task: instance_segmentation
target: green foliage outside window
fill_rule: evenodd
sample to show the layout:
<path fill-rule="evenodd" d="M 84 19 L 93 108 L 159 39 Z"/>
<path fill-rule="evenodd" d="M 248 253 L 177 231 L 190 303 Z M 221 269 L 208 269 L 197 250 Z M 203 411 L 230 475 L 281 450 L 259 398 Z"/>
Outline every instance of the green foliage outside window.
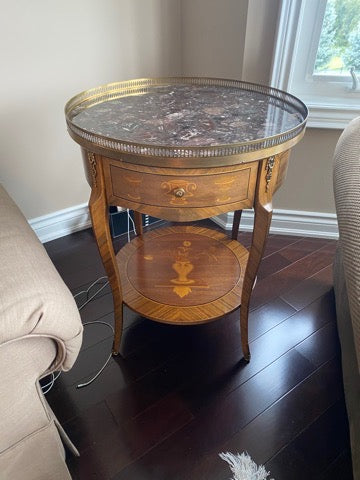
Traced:
<path fill-rule="evenodd" d="M 336 31 L 335 28 L 336 17 L 337 18 L 335 7 L 335 1 L 328 1 L 324 18 L 319 44 L 315 65 L 315 70 L 318 71 L 327 68 L 330 61 L 334 55 L 335 45 L 336 41 L 335 36 Z"/>
<path fill-rule="evenodd" d="M 351 67 L 355 67 L 356 70 L 360 70 L 360 0 L 328 0 L 325 13 L 314 70 L 317 72 L 326 71 L 337 73 L 347 72 Z"/>
<path fill-rule="evenodd" d="M 348 67 L 354 67 L 356 71 L 360 71 L 360 22 L 356 29 L 351 32 L 349 36 L 349 45 L 345 52 L 343 56 L 344 64 Z"/>

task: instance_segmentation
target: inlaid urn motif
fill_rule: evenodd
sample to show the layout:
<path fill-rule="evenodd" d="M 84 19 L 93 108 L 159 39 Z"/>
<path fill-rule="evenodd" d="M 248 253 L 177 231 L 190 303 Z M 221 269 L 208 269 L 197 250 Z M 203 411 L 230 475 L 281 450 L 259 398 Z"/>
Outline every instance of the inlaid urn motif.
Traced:
<path fill-rule="evenodd" d="M 172 266 L 173 270 L 178 274 L 177 278 L 170 281 L 176 285 L 173 290 L 178 296 L 182 298 L 190 293 L 191 289 L 190 285 L 194 283 L 194 279 L 189 279 L 188 276 L 194 268 L 194 266 L 191 262 L 189 258 L 189 254 L 191 249 L 191 241 L 184 241 L 182 245 L 177 249 L 176 259 Z"/>

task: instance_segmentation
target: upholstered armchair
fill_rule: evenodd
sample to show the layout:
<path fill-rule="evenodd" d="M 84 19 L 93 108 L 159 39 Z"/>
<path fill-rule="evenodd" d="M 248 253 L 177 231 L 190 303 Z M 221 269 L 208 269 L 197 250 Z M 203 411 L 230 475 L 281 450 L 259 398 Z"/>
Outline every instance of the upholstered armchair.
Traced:
<path fill-rule="evenodd" d="M 335 151 L 333 176 L 334 182 L 334 191 L 339 230 L 339 243 L 334 266 L 334 282 L 338 328 L 341 346 L 343 375 L 347 409 L 349 421 L 354 479 L 360 480 L 360 353 L 360 116 L 349 124 L 341 135 Z"/>
<path fill-rule="evenodd" d="M 60 277 L 41 244 L 18 208 L 0 184 L 0 378 L 1 382 L 0 395 L 0 480 L 65 480 L 71 478 L 66 466 L 64 449 L 60 436 L 76 455 L 76 450 L 63 431 L 45 398 L 38 380 L 56 370 L 67 370 L 71 368 L 78 354 L 82 339 L 82 326 L 76 305 L 71 294 Z"/>

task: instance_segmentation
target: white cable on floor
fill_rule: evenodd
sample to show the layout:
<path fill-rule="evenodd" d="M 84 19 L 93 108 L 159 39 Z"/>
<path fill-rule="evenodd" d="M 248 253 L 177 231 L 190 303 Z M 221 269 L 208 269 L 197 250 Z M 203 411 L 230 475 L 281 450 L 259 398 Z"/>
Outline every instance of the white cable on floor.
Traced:
<path fill-rule="evenodd" d="M 80 310 L 90 301 L 107 286 L 109 282 L 107 281 L 105 283 L 92 297 L 88 298 L 89 292 L 99 281 L 103 280 L 107 280 L 107 277 L 108 276 L 101 276 L 96 280 L 85 290 L 83 290 L 79 292 L 73 296 L 74 299 L 80 295 L 82 294 L 86 294 L 87 298 L 86 302 L 77 308 Z"/>
<path fill-rule="evenodd" d="M 105 368 L 109 362 L 112 356 L 112 352 L 110 354 L 103 366 L 101 368 L 93 378 L 86 382 L 81 384 L 78 384 L 76 388 L 82 388 L 87 386 L 91 384 L 102 372 Z M 83 325 L 85 326 L 87 325 L 102 324 L 109 327 L 112 331 L 113 335 L 114 334 L 114 330 L 112 326 L 106 322 L 101 321 L 97 320 L 98 321 L 93 321 L 84 323 Z"/>
<path fill-rule="evenodd" d="M 96 284 L 102 280 L 106 280 L 108 276 L 102 276 L 97 279 L 85 290 L 83 290 L 74 295 L 74 299 L 82 294 L 86 294 L 86 301 L 78 307 L 79 312 L 81 310 L 103 290 L 109 283 L 108 279 L 92 296 L 89 297 L 89 292 Z M 99 377 L 108 364 L 112 356 L 111 352 L 104 364 L 92 379 L 84 383 L 78 384 L 76 388 L 82 388 L 87 386 L 91 384 L 95 379 Z M 51 373 L 52 377 L 49 383 L 41 387 L 44 394 L 48 393 L 53 386 L 56 380 L 60 376 L 61 372 L 60 370 L 57 374 Z M 128 225 L 127 232 L 128 242 L 130 242 L 130 219 L 133 226 L 133 230 L 136 235 L 136 229 L 135 224 L 130 214 L 129 209 L 127 209 L 127 219 Z M 97 324 L 101 324 L 107 326 L 111 329 L 114 335 L 114 329 L 109 323 L 98 320 L 95 321 L 87 322 L 83 324 L 84 326 Z"/>
<path fill-rule="evenodd" d="M 129 209 L 127 209 L 127 234 L 128 242 L 130 242 L 131 241 L 130 236 L 130 220 L 131 220 L 133 227 L 134 234 L 136 235 L 136 229 L 135 224 L 132 217 L 131 217 Z"/>
<path fill-rule="evenodd" d="M 133 226 L 133 230 L 135 235 L 137 234 L 136 227 L 133 219 L 131 215 L 130 216 L 129 208 L 128 210 L 128 215 L 131 221 Z"/>
<path fill-rule="evenodd" d="M 82 294 L 86 294 L 86 301 L 78 307 L 79 311 L 83 308 L 103 290 L 109 283 L 107 280 L 93 295 L 89 297 L 89 292 L 98 282 L 107 278 L 106 276 L 102 276 L 93 282 L 87 289 L 77 293 L 74 297 L 75 298 Z M 61 371 L 56 374 L 56 375 L 52 372 L 51 374 L 52 378 L 47 384 L 41 387 L 44 395 L 48 393 L 52 388 L 56 380 L 60 375 Z M 94 377 L 94 378 L 83 384 L 77 385 L 77 388 L 81 388 L 86 386 L 92 383 L 102 372 L 110 361 L 112 354 L 110 354 L 105 363 Z M 109 324 L 103 321 L 97 320 L 98 321 L 87 322 L 83 324 L 85 326 L 91 324 L 102 324 L 108 326 L 114 334 L 114 328 Z"/>
<path fill-rule="evenodd" d="M 51 373 L 52 379 L 46 385 L 42 386 L 41 387 L 44 395 L 48 393 L 50 391 L 58 377 L 60 376 L 62 372 L 60 370 L 55 376 L 54 372 Z M 46 391 L 45 389 L 48 387 L 48 388 Z"/>
<path fill-rule="evenodd" d="M 127 235 L 128 243 L 130 243 L 130 225 L 129 220 L 130 216 L 129 209 L 127 209 Z"/>
<path fill-rule="evenodd" d="M 102 372 L 108 364 L 112 356 L 111 352 L 104 364 L 93 378 L 86 382 L 81 384 L 78 384 L 76 388 L 82 388 L 87 386 L 91 384 L 95 379 L 99 377 Z M 84 307 L 108 285 L 110 281 L 108 281 L 100 288 L 89 298 L 79 307 L 79 311 Z M 114 329 L 109 323 L 98 320 L 94 321 L 86 322 L 83 324 L 84 327 L 88 325 L 100 324 L 108 326 L 111 330 L 114 335 Z M 94 282 L 93 282 L 87 290 L 82 293 L 88 294 L 89 290 L 97 283 L 101 280 L 108 277 L 101 277 Z"/>
<path fill-rule="evenodd" d="M 109 284 L 109 281 L 107 281 L 103 286 L 96 291 L 94 295 L 93 295 L 85 301 L 82 305 L 78 307 L 79 311 L 83 308 L 93 299 Z M 100 277 L 103 278 L 107 278 L 105 277 Z M 97 281 L 94 283 L 97 283 L 98 279 Z"/>

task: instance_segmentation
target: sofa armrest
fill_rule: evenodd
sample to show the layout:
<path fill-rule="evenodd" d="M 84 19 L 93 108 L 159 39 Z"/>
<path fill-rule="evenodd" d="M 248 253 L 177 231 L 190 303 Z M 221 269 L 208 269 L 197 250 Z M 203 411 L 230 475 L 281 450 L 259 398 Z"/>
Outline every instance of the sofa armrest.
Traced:
<path fill-rule="evenodd" d="M 22 337 L 35 336 L 42 336 L 53 338 L 57 345 L 57 357 L 50 370 L 60 369 L 69 370 L 75 361 L 81 345 L 83 329 L 76 304 L 71 294 L 53 265 L 44 248 L 37 238 L 23 215 L 0 184 L 0 345 L 17 340 Z"/>
<path fill-rule="evenodd" d="M 360 192 L 359 188 L 360 182 L 360 116 L 350 122 L 340 137 L 335 150 L 333 173 L 335 202 L 339 229 L 339 243 L 341 251 L 352 325 L 358 365 L 360 371 L 360 247 Z"/>

